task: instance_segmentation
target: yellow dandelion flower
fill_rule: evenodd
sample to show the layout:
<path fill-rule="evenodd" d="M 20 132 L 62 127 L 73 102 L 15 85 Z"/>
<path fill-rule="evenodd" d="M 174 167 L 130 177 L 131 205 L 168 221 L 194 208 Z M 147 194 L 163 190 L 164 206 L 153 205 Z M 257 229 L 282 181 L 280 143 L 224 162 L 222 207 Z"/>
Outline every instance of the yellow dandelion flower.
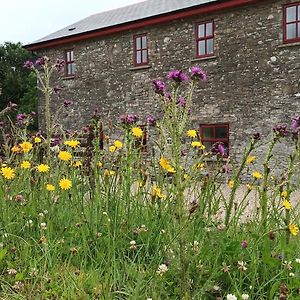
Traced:
<path fill-rule="evenodd" d="M 46 187 L 47 191 L 54 191 L 55 190 L 55 186 L 51 184 L 46 184 Z"/>
<path fill-rule="evenodd" d="M 299 232 L 299 229 L 297 225 L 295 224 L 289 224 L 288 228 L 291 234 L 295 236 L 297 236 Z"/>
<path fill-rule="evenodd" d="M 81 143 L 77 140 L 68 140 L 64 142 L 64 144 L 72 148 L 75 148 L 79 146 L 80 144 Z"/>
<path fill-rule="evenodd" d="M 97 164 L 97 168 L 98 166 L 99 168 L 103 166 L 103 163 L 101 162 L 97 162 L 96 166 Z"/>
<path fill-rule="evenodd" d="M 233 189 L 235 185 L 235 184 L 234 180 L 229 180 L 228 184 L 231 189 Z"/>
<path fill-rule="evenodd" d="M 63 161 L 70 161 L 72 158 L 71 152 L 70 154 L 68 151 L 60 151 L 58 155 L 58 158 Z"/>
<path fill-rule="evenodd" d="M 131 130 L 133 136 L 137 138 L 142 138 L 144 133 L 143 134 L 143 130 L 139 127 L 133 127 Z"/>
<path fill-rule="evenodd" d="M 114 146 L 118 149 L 121 149 L 123 147 L 123 143 L 121 141 L 117 140 L 114 142 Z"/>
<path fill-rule="evenodd" d="M 252 176 L 256 179 L 262 179 L 263 177 L 263 176 L 260 172 L 256 171 L 255 170 L 252 174 Z"/>
<path fill-rule="evenodd" d="M 46 164 L 41 164 L 37 166 L 37 168 L 38 172 L 43 173 L 45 173 L 49 171 L 50 169 L 50 167 Z"/>
<path fill-rule="evenodd" d="M 83 163 L 79 160 L 74 162 L 73 161 L 73 166 L 77 168 L 79 168 L 83 166 Z"/>
<path fill-rule="evenodd" d="M 35 137 L 34 139 L 34 143 L 41 143 L 42 141 L 43 140 L 39 137 Z"/>
<path fill-rule="evenodd" d="M 24 153 L 28 153 L 33 147 L 32 143 L 28 142 L 24 141 L 26 142 L 24 142 L 19 145 Z"/>
<path fill-rule="evenodd" d="M 16 173 L 15 175 L 15 170 L 10 167 L 2 167 L 1 170 L 1 172 L 4 178 L 10 180 L 11 180 L 15 177 Z"/>
<path fill-rule="evenodd" d="M 200 170 L 203 170 L 205 166 L 204 163 L 199 163 L 195 165 L 196 168 Z"/>
<path fill-rule="evenodd" d="M 247 183 L 246 186 L 247 190 L 249 190 L 249 191 L 253 189 L 253 186 L 251 184 Z"/>
<path fill-rule="evenodd" d="M 174 173 L 176 172 L 174 168 L 171 166 L 169 161 L 163 156 L 160 158 L 160 162 L 159 163 L 161 167 L 165 170 L 170 173 Z"/>
<path fill-rule="evenodd" d="M 66 190 L 70 189 L 72 187 L 72 183 L 69 179 L 65 178 L 64 178 L 59 181 L 59 185 L 61 189 Z"/>
<path fill-rule="evenodd" d="M 23 150 L 18 146 L 13 146 L 11 149 L 12 152 L 15 153 L 19 153 Z"/>
<path fill-rule="evenodd" d="M 22 161 L 22 163 L 20 165 L 21 169 L 29 169 L 31 167 L 31 163 L 30 162 L 25 160 L 26 161 Z"/>
<path fill-rule="evenodd" d="M 246 164 L 249 165 L 256 159 L 256 156 L 248 156 L 246 160 Z"/>
<path fill-rule="evenodd" d="M 112 153 L 114 153 L 116 150 L 117 149 L 116 146 L 113 145 L 109 147 L 109 151 Z"/>
<path fill-rule="evenodd" d="M 189 179 L 189 175 L 185 173 L 183 176 L 183 177 L 185 180 Z"/>
<path fill-rule="evenodd" d="M 282 198 L 286 198 L 288 196 L 288 192 L 286 191 L 282 191 L 281 196 Z"/>
<path fill-rule="evenodd" d="M 197 131 L 193 129 L 191 129 L 187 131 L 186 134 L 188 137 L 192 138 L 196 138 L 197 136 Z"/>
<path fill-rule="evenodd" d="M 291 203 L 287 200 L 285 199 L 283 202 L 283 206 L 286 210 L 290 210 L 292 207 Z"/>
<path fill-rule="evenodd" d="M 157 185 L 153 185 L 151 190 L 151 194 L 153 197 L 157 197 L 161 199 L 163 199 L 167 197 L 162 193 L 161 188 L 160 189 Z"/>
<path fill-rule="evenodd" d="M 202 150 L 206 149 L 205 148 L 205 146 L 199 141 L 193 141 L 191 144 L 192 147 L 195 148 L 200 148 Z"/>
<path fill-rule="evenodd" d="M 114 176 L 115 175 L 115 171 L 111 170 L 105 170 L 104 172 L 104 176 Z"/>

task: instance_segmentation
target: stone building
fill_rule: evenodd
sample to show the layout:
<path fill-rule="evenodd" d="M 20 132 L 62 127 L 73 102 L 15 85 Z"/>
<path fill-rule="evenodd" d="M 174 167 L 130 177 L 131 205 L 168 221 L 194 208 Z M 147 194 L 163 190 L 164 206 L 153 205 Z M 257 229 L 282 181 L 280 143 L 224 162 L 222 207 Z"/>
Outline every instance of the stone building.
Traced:
<path fill-rule="evenodd" d="M 155 78 L 164 78 L 169 70 L 176 69 L 188 70 L 191 66 L 198 65 L 208 73 L 208 82 L 197 87 L 193 97 L 193 110 L 192 119 L 194 127 L 198 128 L 204 142 L 208 145 L 219 140 L 228 145 L 230 152 L 240 154 L 251 133 L 259 131 L 264 137 L 268 135 L 275 124 L 290 123 L 291 115 L 300 114 L 300 0 L 149 0 L 137 4 L 93 15 L 26 46 L 28 50 L 34 51 L 39 55 L 46 55 L 52 58 L 66 58 L 65 76 L 63 82 L 67 92 L 65 97 L 74 101 L 72 116 L 64 121 L 66 127 L 77 128 L 85 123 L 95 108 L 99 108 L 101 114 L 105 120 L 117 121 L 121 113 L 136 113 L 143 117 L 150 113 L 155 115 L 159 108 L 156 101 L 151 82 Z"/>

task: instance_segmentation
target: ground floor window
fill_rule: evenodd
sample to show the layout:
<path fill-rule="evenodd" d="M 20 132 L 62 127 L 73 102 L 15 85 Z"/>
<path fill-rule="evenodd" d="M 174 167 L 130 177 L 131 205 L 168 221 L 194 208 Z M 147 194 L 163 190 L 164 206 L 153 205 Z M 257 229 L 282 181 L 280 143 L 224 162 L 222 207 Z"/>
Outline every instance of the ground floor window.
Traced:
<path fill-rule="evenodd" d="M 224 144 L 226 155 L 227 157 L 229 154 L 229 125 L 228 123 L 226 124 L 201 124 L 200 127 L 200 133 L 201 141 L 205 146 L 207 150 L 210 150 L 215 143 L 220 142 Z"/>

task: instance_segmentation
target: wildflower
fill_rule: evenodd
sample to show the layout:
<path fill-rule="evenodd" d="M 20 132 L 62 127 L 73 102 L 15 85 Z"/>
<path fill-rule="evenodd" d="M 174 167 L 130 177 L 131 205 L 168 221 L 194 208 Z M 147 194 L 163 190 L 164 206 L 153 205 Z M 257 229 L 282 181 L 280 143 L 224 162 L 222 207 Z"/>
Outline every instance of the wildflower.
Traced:
<path fill-rule="evenodd" d="M 47 238 L 44 236 L 43 236 L 39 239 L 39 243 L 42 244 L 46 244 L 47 242 Z"/>
<path fill-rule="evenodd" d="M 37 168 L 38 172 L 43 173 L 45 173 L 49 171 L 50 169 L 50 167 L 46 164 L 41 164 L 37 166 Z"/>
<path fill-rule="evenodd" d="M 61 189 L 66 190 L 70 189 L 72 187 L 72 183 L 69 179 L 65 178 L 64 178 L 59 181 L 59 185 Z"/>
<path fill-rule="evenodd" d="M 237 300 L 237 297 L 235 295 L 231 294 L 227 294 L 227 295 L 226 299 L 229 300 Z"/>
<path fill-rule="evenodd" d="M 72 155 L 67 151 L 60 151 L 58 155 L 58 158 L 63 161 L 68 161 L 72 159 Z"/>
<path fill-rule="evenodd" d="M 133 136 L 135 136 L 137 138 L 142 138 L 143 136 L 143 130 L 139 127 L 133 127 L 131 131 Z"/>
<path fill-rule="evenodd" d="M 273 132 L 275 133 L 276 137 L 284 137 L 288 135 L 287 126 L 285 125 L 275 125 L 277 126 L 273 127 Z"/>
<path fill-rule="evenodd" d="M 187 101 L 184 97 L 180 97 L 177 102 L 176 104 L 177 104 L 182 107 L 185 108 L 186 106 Z"/>
<path fill-rule="evenodd" d="M 152 126 L 154 126 L 156 122 L 156 120 L 154 116 L 149 115 L 149 116 L 146 117 L 146 121 L 147 125 Z"/>
<path fill-rule="evenodd" d="M 11 180 L 15 177 L 16 173 L 15 175 L 15 170 L 10 167 L 2 167 L 1 170 L 1 172 L 4 178 L 10 180 Z"/>
<path fill-rule="evenodd" d="M 290 232 L 293 236 L 297 236 L 299 232 L 299 229 L 297 225 L 295 224 L 290 224 L 289 223 L 288 228 Z"/>
<path fill-rule="evenodd" d="M 13 269 L 8 269 L 7 272 L 8 275 L 11 276 L 15 276 L 17 274 L 17 270 L 16 270 L 12 268 Z"/>
<path fill-rule="evenodd" d="M 296 258 L 295 261 L 296 263 L 300 264 L 300 258 Z"/>
<path fill-rule="evenodd" d="M 177 83 L 182 83 L 180 82 L 188 81 L 189 79 L 188 75 L 182 71 L 180 70 L 173 70 L 168 73 L 167 77 L 169 80 L 173 80 Z"/>
<path fill-rule="evenodd" d="M 292 264 L 292 262 L 290 261 L 284 261 L 283 264 L 284 268 L 289 271 L 291 271 L 293 269 Z"/>
<path fill-rule="evenodd" d="M 27 69 L 33 69 L 34 67 L 34 66 L 33 62 L 32 62 L 28 60 L 24 63 L 23 67 Z"/>
<path fill-rule="evenodd" d="M 114 176 L 115 175 L 115 171 L 111 170 L 105 170 L 104 172 L 104 176 Z"/>
<path fill-rule="evenodd" d="M 165 87 L 165 83 L 163 81 L 159 80 L 155 79 L 157 80 L 153 80 L 152 83 L 153 84 L 155 93 L 162 95 L 164 94 Z"/>
<path fill-rule="evenodd" d="M 284 199 L 288 196 L 288 192 L 286 191 L 282 191 L 281 193 L 281 197 Z"/>
<path fill-rule="evenodd" d="M 61 59 L 57 59 L 55 65 L 56 70 L 59 72 L 60 72 L 64 69 L 65 63 L 65 61 Z"/>
<path fill-rule="evenodd" d="M 74 103 L 72 102 L 74 101 L 68 100 L 64 100 L 63 104 L 65 108 L 66 108 Z"/>
<path fill-rule="evenodd" d="M 46 184 L 46 187 L 47 191 L 54 191 L 55 190 L 55 186 L 51 184 Z"/>
<path fill-rule="evenodd" d="M 113 145 L 109 147 L 109 151 L 112 153 L 114 153 L 116 151 L 116 147 Z"/>
<path fill-rule="evenodd" d="M 242 272 L 247 270 L 246 263 L 247 262 L 239 261 L 238 262 L 238 267 L 241 272 L 242 270 Z"/>
<path fill-rule="evenodd" d="M 78 160 L 74 162 L 73 161 L 73 166 L 77 168 L 78 168 L 82 167 L 83 163 L 79 160 Z"/>
<path fill-rule="evenodd" d="M 185 173 L 183 176 L 184 180 L 185 180 L 189 179 L 189 175 Z"/>
<path fill-rule="evenodd" d="M 20 165 L 21 169 L 29 169 L 31 167 L 31 163 L 30 162 L 25 160 L 26 161 L 22 161 L 22 163 Z"/>
<path fill-rule="evenodd" d="M 70 252 L 72 255 L 76 255 L 78 252 L 79 251 L 78 248 L 74 247 L 72 247 L 70 248 Z"/>
<path fill-rule="evenodd" d="M 13 290 L 19 290 L 23 289 L 24 285 L 21 281 L 16 281 L 12 287 Z"/>
<path fill-rule="evenodd" d="M 300 128 L 300 116 L 293 116 L 292 119 L 291 128 L 293 133 L 296 134 L 299 132 Z"/>
<path fill-rule="evenodd" d="M 290 210 L 292 207 L 291 203 L 286 199 L 283 201 L 283 206 L 286 210 Z"/>
<path fill-rule="evenodd" d="M 249 300 L 249 295 L 247 294 L 242 294 L 241 298 L 242 296 L 242 300 Z"/>
<path fill-rule="evenodd" d="M 252 176 L 256 179 L 262 179 L 263 177 L 263 176 L 260 172 L 256 171 L 255 170 L 252 174 Z"/>
<path fill-rule="evenodd" d="M 199 242 L 198 241 L 194 241 L 192 246 L 192 250 L 196 252 L 200 251 L 199 250 Z"/>
<path fill-rule="evenodd" d="M 186 134 L 188 137 L 192 138 L 196 138 L 197 136 L 197 131 L 193 129 L 191 129 L 187 131 Z"/>
<path fill-rule="evenodd" d="M 41 223 L 40 226 L 42 230 L 46 230 L 47 228 L 47 224 L 45 223 Z"/>
<path fill-rule="evenodd" d="M 15 201 L 15 202 L 23 204 L 25 201 L 24 197 L 20 194 L 18 194 L 17 196 L 16 194 Z"/>
<path fill-rule="evenodd" d="M 199 163 L 195 165 L 196 168 L 200 170 L 203 170 L 205 165 L 203 164 L 205 163 Z"/>
<path fill-rule="evenodd" d="M 167 197 L 162 193 L 161 188 L 160 189 L 157 185 L 153 185 L 152 187 L 151 194 L 154 197 L 158 197 L 159 199 L 163 199 Z"/>
<path fill-rule="evenodd" d="M 102 167 L 103 166 L 102 162 L 97 162 L 96 166 L 97 164 L 97 167 Z"/>
<path fill-rule="evenodd" d="M 136 241 L 132 240 L 133 241 L 130 241 L 129 245 L 130 243 L 130 249 L 132 250 L 136 250 L 137 248 Z"/>
<path fill-rule="evenodd" d="M 32 220 L 28 220 L 26 223 L 26 226 L 31 227 L 33 226 L 33 221 Z"/>
<path fill-rule="evenodd" d="M 235 184 L 234 180 L 229 180 L 228 184 L 231 189 L 233 189 Z"/>
<path fill-rule="evenodd" d="M 71 148 L 75 148 L 79 146 L 80 144 L 81 143 L 77 140 L 68 140 L 64 142 L 65 145 L 71 147 Z"/>
<path fill-rule="evenodd" d="M 251 184 L 247 183 L 246 186 L 247 190 L 250 191 L 254 188 L 253 187 Z"/>
<path fill-rule="evenodd" d="M 241 247 L 244 249 L 246 249 L 248 246 L 248 241 L 247 240 L 243 240 L 241 243 Z"/>
<path fill-rule="evenodd" d="M 215 143 L 214 143 L 211 150 L 213 154 L 223 156 L 225 156 L 226 153 L 225 146 L 222 142 L 217 142 Z"/>
<path fill-rule="evenodd" d="M 202 150 L 206 149 L 205 148 L 205 146 L 199 141 L 193 141 L 191 144 L 192 147 L 196 148 L 200 148 Z"/>
<path fill-rule="evenodd" d="M 249 165 L 256 159 L 256 156 L 248 156 L 246 160 L 246 164 Z"/>
<path fill-rule="evenodd" d="M 35 137 L 34 139 L 34 143 L 41 143 L 42 141 L 43 140 L 39 137 Z"/>
<path fill-rule="evenodd" d="M 157 273 L 158 275 L 163 276 L 165 272 L 166 273 L 168 270 L 168 268 L 166 264 L 163 264 L 159 265 L 159 266 L 157 270 Z"/>
<path fill-rule="evenodd" d="M 121 149 L 123 147 L 123 143 L 121 141 L 117 140 L 114 142 L 114 146 L 118 149 Z"/>
<path fill-rule="evenodd" d="M 170 165 L 169 161 L 163 156 L 160 158 L 160 162 L 159 163 L 161 167 L 165 170 L 170 173 L 174 173 L 176 172 L 174 168 Z"/>
<path fill-rule="evenodd" d="M 12 152 L 15 153 L 19 153 L 23 150 L 18 146 L 13 146 L 11 149 Z"/>
<path fill-rule="evenodd" d="M 122 124 L 126 125 L 130 125 L 136 123 L 138 120 L 138 116 L 133 114 L 130 114 L 126 115 L 124 114 L 120 116 L 120 120 Z"/>
<path fill-rule="evenodd" d="M 32 148 L 33 147 L 32 143 L 28 142 L 24 142 L 19 145 L 24 153 L 28 153 Z"/>
<path fill-rule="evenodd" d="M 191 76 L 192 79 L 195 80 L 199 79 L 204 82 L 208 81 L 207 80 L 207 76 L 206 72 L 204 72 L 201 68 L 197 66 L 194 66 L 190 68 Z"/>

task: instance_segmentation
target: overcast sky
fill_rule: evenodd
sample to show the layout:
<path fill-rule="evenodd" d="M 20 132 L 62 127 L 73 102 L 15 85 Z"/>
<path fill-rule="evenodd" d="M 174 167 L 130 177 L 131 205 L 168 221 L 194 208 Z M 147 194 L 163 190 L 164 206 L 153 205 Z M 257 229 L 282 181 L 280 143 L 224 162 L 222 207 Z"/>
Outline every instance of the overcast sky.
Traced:
<path fill-rule="evenodd" d="M 13 42 L 20 42 L 24 44 L 30 43 L 86 17 L 93 14 L 124 6 L 143 1 L 144 0 L 0 0 L 0 44 L 2 44 L 6 41 Z"/>

